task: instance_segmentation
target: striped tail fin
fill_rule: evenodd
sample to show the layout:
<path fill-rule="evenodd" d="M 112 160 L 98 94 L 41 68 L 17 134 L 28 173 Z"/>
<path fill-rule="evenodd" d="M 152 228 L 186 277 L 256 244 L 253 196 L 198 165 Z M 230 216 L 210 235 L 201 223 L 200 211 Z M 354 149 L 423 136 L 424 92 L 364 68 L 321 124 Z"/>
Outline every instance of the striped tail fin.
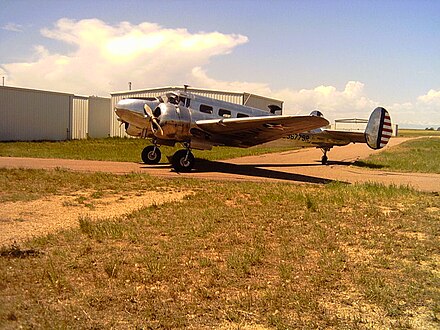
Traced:
<path fill-rule="evenodd" d="M 373 149 L 380 149 L 384 147 L 388 142 L 392 135 L 392 128 L 391 119 L 389 114 L 387 110 L 381 107 L 377 107 L 370 116 L 365 132 L 366 141 L 369 147 Z"/>

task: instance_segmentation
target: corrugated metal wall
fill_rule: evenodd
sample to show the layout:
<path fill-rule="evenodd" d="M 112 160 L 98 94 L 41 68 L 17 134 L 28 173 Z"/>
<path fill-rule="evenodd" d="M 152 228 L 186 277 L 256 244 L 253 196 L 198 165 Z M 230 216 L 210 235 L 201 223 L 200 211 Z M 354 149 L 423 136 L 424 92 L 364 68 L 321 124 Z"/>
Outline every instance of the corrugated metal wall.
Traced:
<path fill-rule="evenodd" d="M 71 134 L 70 139 L 86 139 L 88 134 L 88 112 L 89 108 L 88 101 L 88 97 L 74 95 L 72 99 L 73 105 L 71 115 Z"/>
<path fill-rule="evenodd" d="M 263 96 L 256 95 L 254 94 L 244 93 L 244 102 L 243 104 L 247 106 L 269 111 L 269 105 L 276 105 L 280 107 L 282 110 L 283 106 L 283 101 L 265 97 Z"/>
<path fill-rule="evenodd" d="M 336 120 L 334 126 L 336 131 L 337 130 L 345 131 L 358 132 L 364 132 L 366 128 L 368 121 L 369 120 L 359 119 L 353 119 L 349 120 Z"/>
<path fill-rule="evenodd" d="M 344 131 L 359 132 L 364 132 L 367 126 L 368 122 L 368 120 L 364 119 L 342 119 L 338 120 L 335 120 L 335 122 L 331 127 L 331 129 Z M 393 128 L 392 136 L 397 136 L 398 134 L 398 125 L 396 124 L 392 124 L 392 130 Z"/>
<path fill-rule="evenodd" d="M 84 139 L 88 137 L 126 136 L 124 129 L 117 120 L 113 110 L 117 102 L 123 98 L 136 97 L 155 97 L 171 91 L 183 90 L 183 87 L 168 87 L 144 90 L 122 92 L 112 94 L 111 100 L 105 98 L 76 96 L 72 94 L 0 86 L 0 114 L 2 118 L 0 122 L 0 140 L 51 140 Z M 244 104 L 266 110 L 268 104 L 277 104 L 275 100 L 247 93 L 243 93 L 187 88 L 191 93 L 237 104 Z M 279 101 L 281 108 L 283 102 Z"/>
<path fill-rule="evenodd" d="M 71 103 L 71 95 L 68 94 L 42 91 L 27 89 L 0 86 L 0 140 L 5 141 L 58 140 L 64 140 L 68 138 Z"/>
<path fill-rule="evenodd" d="M 11 87 L 0 86 L 0 141 L 7 141 L 57 140 L 76 139 L 84 139 L 88 137 L 89 115 L 89 97 L 82 96 L 78 96 L 71 94 Z M 109 136 L 110 126 L 110 121 L 112 114 L 110 107 L 110 99 L 91 97 L 93 109 L 98 109 L 99 117 L 96 121 L 101 125 L 100 137 L 105 137 Z M 96 125 L 92 127 L 96 132 Z"/>
<path fill-rule="evenodd" d="M 88 136 L 91 138 L 102 138 L 110 136 L 111 117 L 113 116 L 113 111 L 111 111 L 111 98 L 106 98 L 90 96 L 88 101 L 89 103 L 88 126 Z"/>

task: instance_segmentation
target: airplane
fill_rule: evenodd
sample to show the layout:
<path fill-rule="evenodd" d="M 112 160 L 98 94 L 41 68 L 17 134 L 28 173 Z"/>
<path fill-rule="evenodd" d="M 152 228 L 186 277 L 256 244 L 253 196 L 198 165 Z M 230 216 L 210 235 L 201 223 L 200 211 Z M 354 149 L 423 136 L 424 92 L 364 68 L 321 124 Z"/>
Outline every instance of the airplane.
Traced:
<path fill-rule="evenodd" d="M 125 126 L 125 130 L 128 135 L 143 138 L 151 139 L 152 144 L 144 148 L 140 156 L 145 164 L 158 164 L 161 159 L 160 145 L 174 146 L 178 142 L 185 148 L 175 152 L 171 159 L 171 164 L 176 172 L 189 172 L 194 168 L 195 159 L 191 149 L 210 150 L 214 146 L 229 146 L 246 148 L 285 137 L 319 128 L 330 124 L 325 118 L 313 115 L 298 116 L 294 115 L 282 115 L 276 114 L 282 109 L 273 105 L 269 106 L 267 111 L 251 107 L 205 97 L 189 92 L 186 89 L 182 91 L 170 92 L 155 98 L 128 98 L 120 100 L 116 105 L 114 110 L 121 124 Z"/>
<path fill-rule="evenodd" d="M 141 157 L 144 163 L 152 165 L 160 163 L 161 157 L 160 145 L 174 146 L 178 142 L 185 148 L 175 152 L 171 159 L 171 164 L 176 172 L 189 172 L 194 168 L 195 159 L 191 149 L 210 150 L 214 146 L 229 146 L 245 148 L 286 137 L 293 139 L 306 139 L 313 142 L 325 152 L 325 164 L 327 160 L 326 152 L 336 145 L 343 145 L 352 142 L 365 142 L 367 134 L 363 135 L 364 141 L 357 135 L 355 141 L 351 135 L 344 135 L 342 140 L 337 138 L 326 130 L 321 132 L 320 128 L 330 124 L 318 110 L 306 116 L 288 115 L 277 115 L 281 108 L 271 105 L 267 111 L 202 96 L 188 92 L 185 87 L 184 91 L 169 92 L 155 98 L 144 98 L 140 97 L 123 99 L 117 103 L 114 110 L 121 124 L 125 126 L 125 130 L 128 135 L 143 138 L 151 139 L 152 145 L 146 147 L 142 150 Z M 383 131 L 383 123 L 378 122 L 378 112 L 376 108 L 373 113 L 367 140 L 370 146 L 380 146 L 372 140 L 386 135 Z M 388 114 L 385 109 L 380 108 L 381 115 Z"/>
<path fill-rule="evenodd" d="M 295 142 L 292 144 L 298 147 L 309 147 L 314 146 L 322 150 L 323 154 L 321 161 L 324 166 L 328 161 L 327 151 L 328 152 L 335 146 L 342 146 L 347 145 L 350 143 L 365 143 L 372 149 L 376 150 L 385 147 L 392 135 L 392 127 L 390 115 L 387 110 L 381 107 L 377 107 L 371 114 L 364 132 L 355 132 L 336 130 L 332 130 L 319 128 L 307 132 L 291 134 L 287 138 Z M 322 117 L 323 115 L 320 111 L 316 110 L 311 113 L 312 116 L 317 116 Z"/>

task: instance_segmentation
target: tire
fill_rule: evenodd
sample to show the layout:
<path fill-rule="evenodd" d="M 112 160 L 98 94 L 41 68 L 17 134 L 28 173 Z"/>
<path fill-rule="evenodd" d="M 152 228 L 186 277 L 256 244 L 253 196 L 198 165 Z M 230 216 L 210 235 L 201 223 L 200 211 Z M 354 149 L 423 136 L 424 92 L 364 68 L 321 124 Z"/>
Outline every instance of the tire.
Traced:
<path fill-rule="evenodd" d="M 172 158 L 171 162 L 172 166 L 176 172 L 189 172 L 193 169 L 195 161 L 194 155 L 189 151 L 182 149 L 183 150 L 178 150 L 172 157 Z"/>
<path fill-rule="evenodd" d="M 159 163 L 161 159 L 161 152 L 159 148 L 154 146 L 148 146 L 143 149 L 143 150 L 141 154 L 142 161 L 146 164 L 150 164 L 150 165 Z"/>

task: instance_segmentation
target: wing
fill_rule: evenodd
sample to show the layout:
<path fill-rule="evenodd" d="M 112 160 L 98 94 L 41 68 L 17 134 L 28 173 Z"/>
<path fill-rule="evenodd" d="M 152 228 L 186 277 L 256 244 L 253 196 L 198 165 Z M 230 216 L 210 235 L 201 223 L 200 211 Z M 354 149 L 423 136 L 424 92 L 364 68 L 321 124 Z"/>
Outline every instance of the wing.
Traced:
<path fill-rule="evenodd" d="M 208 135 L 205 138 L 215 143 L 233 146 L 249 147 L 281 138 L 290 134 L 303 132 L 325 126 L 329 124 L 327 120 L 321 117 L 313 116 L 264 116 L 260 117 L 232 118 L 223 119 L 203 120 L 196 121 L 196 127 L 190 131 L 195 135 L 201 131 Z"/>

